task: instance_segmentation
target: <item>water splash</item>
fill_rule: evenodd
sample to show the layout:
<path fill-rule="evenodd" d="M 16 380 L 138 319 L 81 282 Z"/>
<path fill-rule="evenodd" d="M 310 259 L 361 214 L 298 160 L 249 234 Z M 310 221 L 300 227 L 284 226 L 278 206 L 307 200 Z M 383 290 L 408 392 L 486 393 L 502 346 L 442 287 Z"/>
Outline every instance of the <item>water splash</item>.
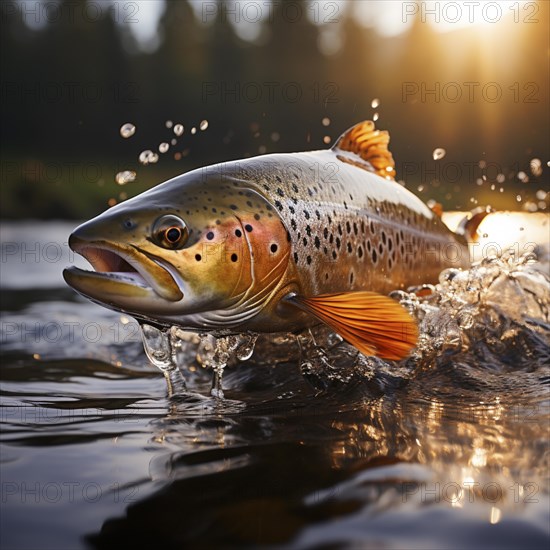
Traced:
<path fill-rule="evenodd" d="M 267 335 L 262 341 L 263 360 L 260 356 L 257 361 L 272 365 L 292 359 L 298 354 L 301 373 L 317 390 L 324 391 L 335 385 L 353 382 L 381 384 L 409 380 L 428 370 L 449 369 L 486 386 L 488 375 L 518 370 L 533 363 L 533 357 L 539 362 L 550 361 L 550 279 L 532 253 L 518 257 L 508 252 L 504 256 L 484 258 L 467 270 L 447 269 L 440 274 L 439 283 L 391 293 L 392 297 L 400 302 L 418 321 L 420 334 L 418 344 L 409 358 L 399 362 L 386 361 L 376 357 L 365 357 L 326 326 L 318 326 L 296 335 Z M 251 359 L 258 335 L 245 333 L 217 338 L 208 334 L 201 335 L 196 355 L 197 363 L 213 371 L 211 396 L 223 398 L 222 380 L 226 367 Z M 187 336 L 178 327 L 162 330 L 143 324 L 146 352 L 151 361 L 164 372 L 177 372 L 177 347 L 182 345 Z M 480 368 L 473 369 L 469 366 L 480 364 L 479 357 L 484 357 Z M 270 340 L 277 341 L 277 345 L 269 345 Z M 189 355 L 179 363 L 188 362 Z"/>
<path fill-rule="evenodd" d="M 124 185 L 128 183 L 133 182 L 136 178 L 137 175 L 135 171 L 127 170 L 120 172 L 116 174 L 115 179 L 116 183 L 120 185 Z"/>
<path fill-rule="evenodd" d="M 134 135 L 136 131 L 136 126 L 131 123 L 126 123 L 121 126 L 120 131 L 120 135 L 124 138 L 128 138 Z"/>
<path fill-rule="evenodd" d="M 186 384 L 177 365 L 177 351 L 180 338 L 178 327 L 166 328 L 160 329 L 146 323 L 140 323 L 143 343 L 146 354 L 151 363 L 162 371 L 166 379 L 168 386 L 168 392 L 171 397 L 186 391 Z"/>
<path fill-rule="evenodd" d="M 234 335 L 217 338 L 208 334 L 201 335 L 201 340 L 197 354 L 197 359 L 202 366 L 212 369 L 213 375 L 213 379 L 211 391 L 211 396 L 219 398 L 223 398 L 224 395 L 222 385 L 223 373 L 228 364 L 233 364 L 236 360 L 245 361 L 252 357 L 258 335 L 251 333 L 243 333 L 245 334 Z"/>

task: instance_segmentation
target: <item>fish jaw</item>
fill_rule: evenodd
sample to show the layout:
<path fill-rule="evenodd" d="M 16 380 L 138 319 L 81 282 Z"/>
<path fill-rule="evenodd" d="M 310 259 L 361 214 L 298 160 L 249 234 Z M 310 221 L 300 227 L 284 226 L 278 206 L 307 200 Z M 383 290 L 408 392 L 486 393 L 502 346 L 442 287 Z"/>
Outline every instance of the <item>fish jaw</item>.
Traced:
<path fill-rule="evenodd" d="M 113 309 L 139 313 L 147 313 L 165 309 L 184 299 L 181 280 L 174 277 L 160 260 L 130 244 L 113 243 L 106 241 L 91 241 L 78 237 L 78 229 L 69 238 L 69 245 L 72 250 L 87 259 L 95 270 L 88 271 L 73 266 L 64 270 L 63 275 L 68 285 L 81 294 L 94 301 Z"/>

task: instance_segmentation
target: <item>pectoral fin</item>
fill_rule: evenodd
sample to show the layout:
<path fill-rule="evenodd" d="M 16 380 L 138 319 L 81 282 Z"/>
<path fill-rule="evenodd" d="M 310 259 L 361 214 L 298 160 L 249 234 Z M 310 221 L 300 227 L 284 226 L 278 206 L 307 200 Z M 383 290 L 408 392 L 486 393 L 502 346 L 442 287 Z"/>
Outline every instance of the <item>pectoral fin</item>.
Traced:
<path fill-rule="evenodd" d="M 404 308 L 394 300 L 385 296 L 373 292 L 363 291 L 323 295 L 307 298 L 295 295 L 285 300 L 290 303 L 311 314 L 330 327 L 365 355 L 376 355 L 384 359 L 397 360 L 404 358 L 416 344 L 418 337 L 418 329 L 414 320 Z"/>

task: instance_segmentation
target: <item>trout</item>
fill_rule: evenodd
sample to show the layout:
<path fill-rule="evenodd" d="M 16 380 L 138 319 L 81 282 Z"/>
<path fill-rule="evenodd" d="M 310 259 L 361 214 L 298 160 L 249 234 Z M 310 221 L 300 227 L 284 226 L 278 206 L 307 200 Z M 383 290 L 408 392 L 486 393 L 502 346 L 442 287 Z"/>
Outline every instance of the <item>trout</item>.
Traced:
<path fill-rule="evenodd" d="M 182 174 L 114 207 L 78 227 L 69 237 L 70 248 L 88 260 L 94 272 L 72 267 L 64 270 L 64 279 L 76 291 L 95 302 L 157 326 L 172 326 L 222 336 L 245 332 L 296 332 L 323 322 L 363 353 L 393 360 L 404 359 L 417 342 L 418 331 L 414 320 L 399 303 L 385 295 L 392 290 L 436 281 L 440 272 L 447 267 L 467 267 L 470 262 L 466 238 L 449 230 L 429 207 L 395 180 L 395 165 L 388 147 L 389 133 L 375 129 L 374 122 L 366 121 L 349 128 L 329 150 L 266 155 L 209 166 Z"/>

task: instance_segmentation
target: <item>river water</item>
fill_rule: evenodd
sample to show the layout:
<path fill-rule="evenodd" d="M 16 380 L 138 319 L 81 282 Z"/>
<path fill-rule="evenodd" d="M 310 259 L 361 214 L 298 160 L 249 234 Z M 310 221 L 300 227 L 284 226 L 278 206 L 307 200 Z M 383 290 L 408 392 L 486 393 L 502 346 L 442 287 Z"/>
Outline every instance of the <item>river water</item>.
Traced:
<path fill-rule="evenodd" d="M 548 484 L 550 348 L 548 265 L 525 260 L 488 261 L 465 274 L 447 274 L 431 296 L 420 300 L 404 293 L 398 296 L 421 322 L 421 340 L 416 354 L 397 365 L 373 359 L 349 366 L 350 349 L 335 345 L 330 369 L 302 359 L 296 338 L 259 338 L 251 360 L 227 368 L 224 377 L 225 400 L 210 398 L 211 376 L 196 359 L 197 344 L 190 335 L 180 351 L 180 367 L 188 383 L 188 393 L 169 399 L 163 375 L 146 360 L 137 324 L 131 319 L 85 301 L 64 285 L 60 271 L 69 263 L 86 264 L 71 255 L 66 243 L 74 222 L 2 224 L 1 507 L 0 536 L 1 548 L 100 548 L 150 545 L 156 547 L 272 545 L 287 548 L 349 547 L 378 549 L 547 548 L 550 540 Z M 330 341 L 330 334 L 313 334 L 317 342 Z"/>

